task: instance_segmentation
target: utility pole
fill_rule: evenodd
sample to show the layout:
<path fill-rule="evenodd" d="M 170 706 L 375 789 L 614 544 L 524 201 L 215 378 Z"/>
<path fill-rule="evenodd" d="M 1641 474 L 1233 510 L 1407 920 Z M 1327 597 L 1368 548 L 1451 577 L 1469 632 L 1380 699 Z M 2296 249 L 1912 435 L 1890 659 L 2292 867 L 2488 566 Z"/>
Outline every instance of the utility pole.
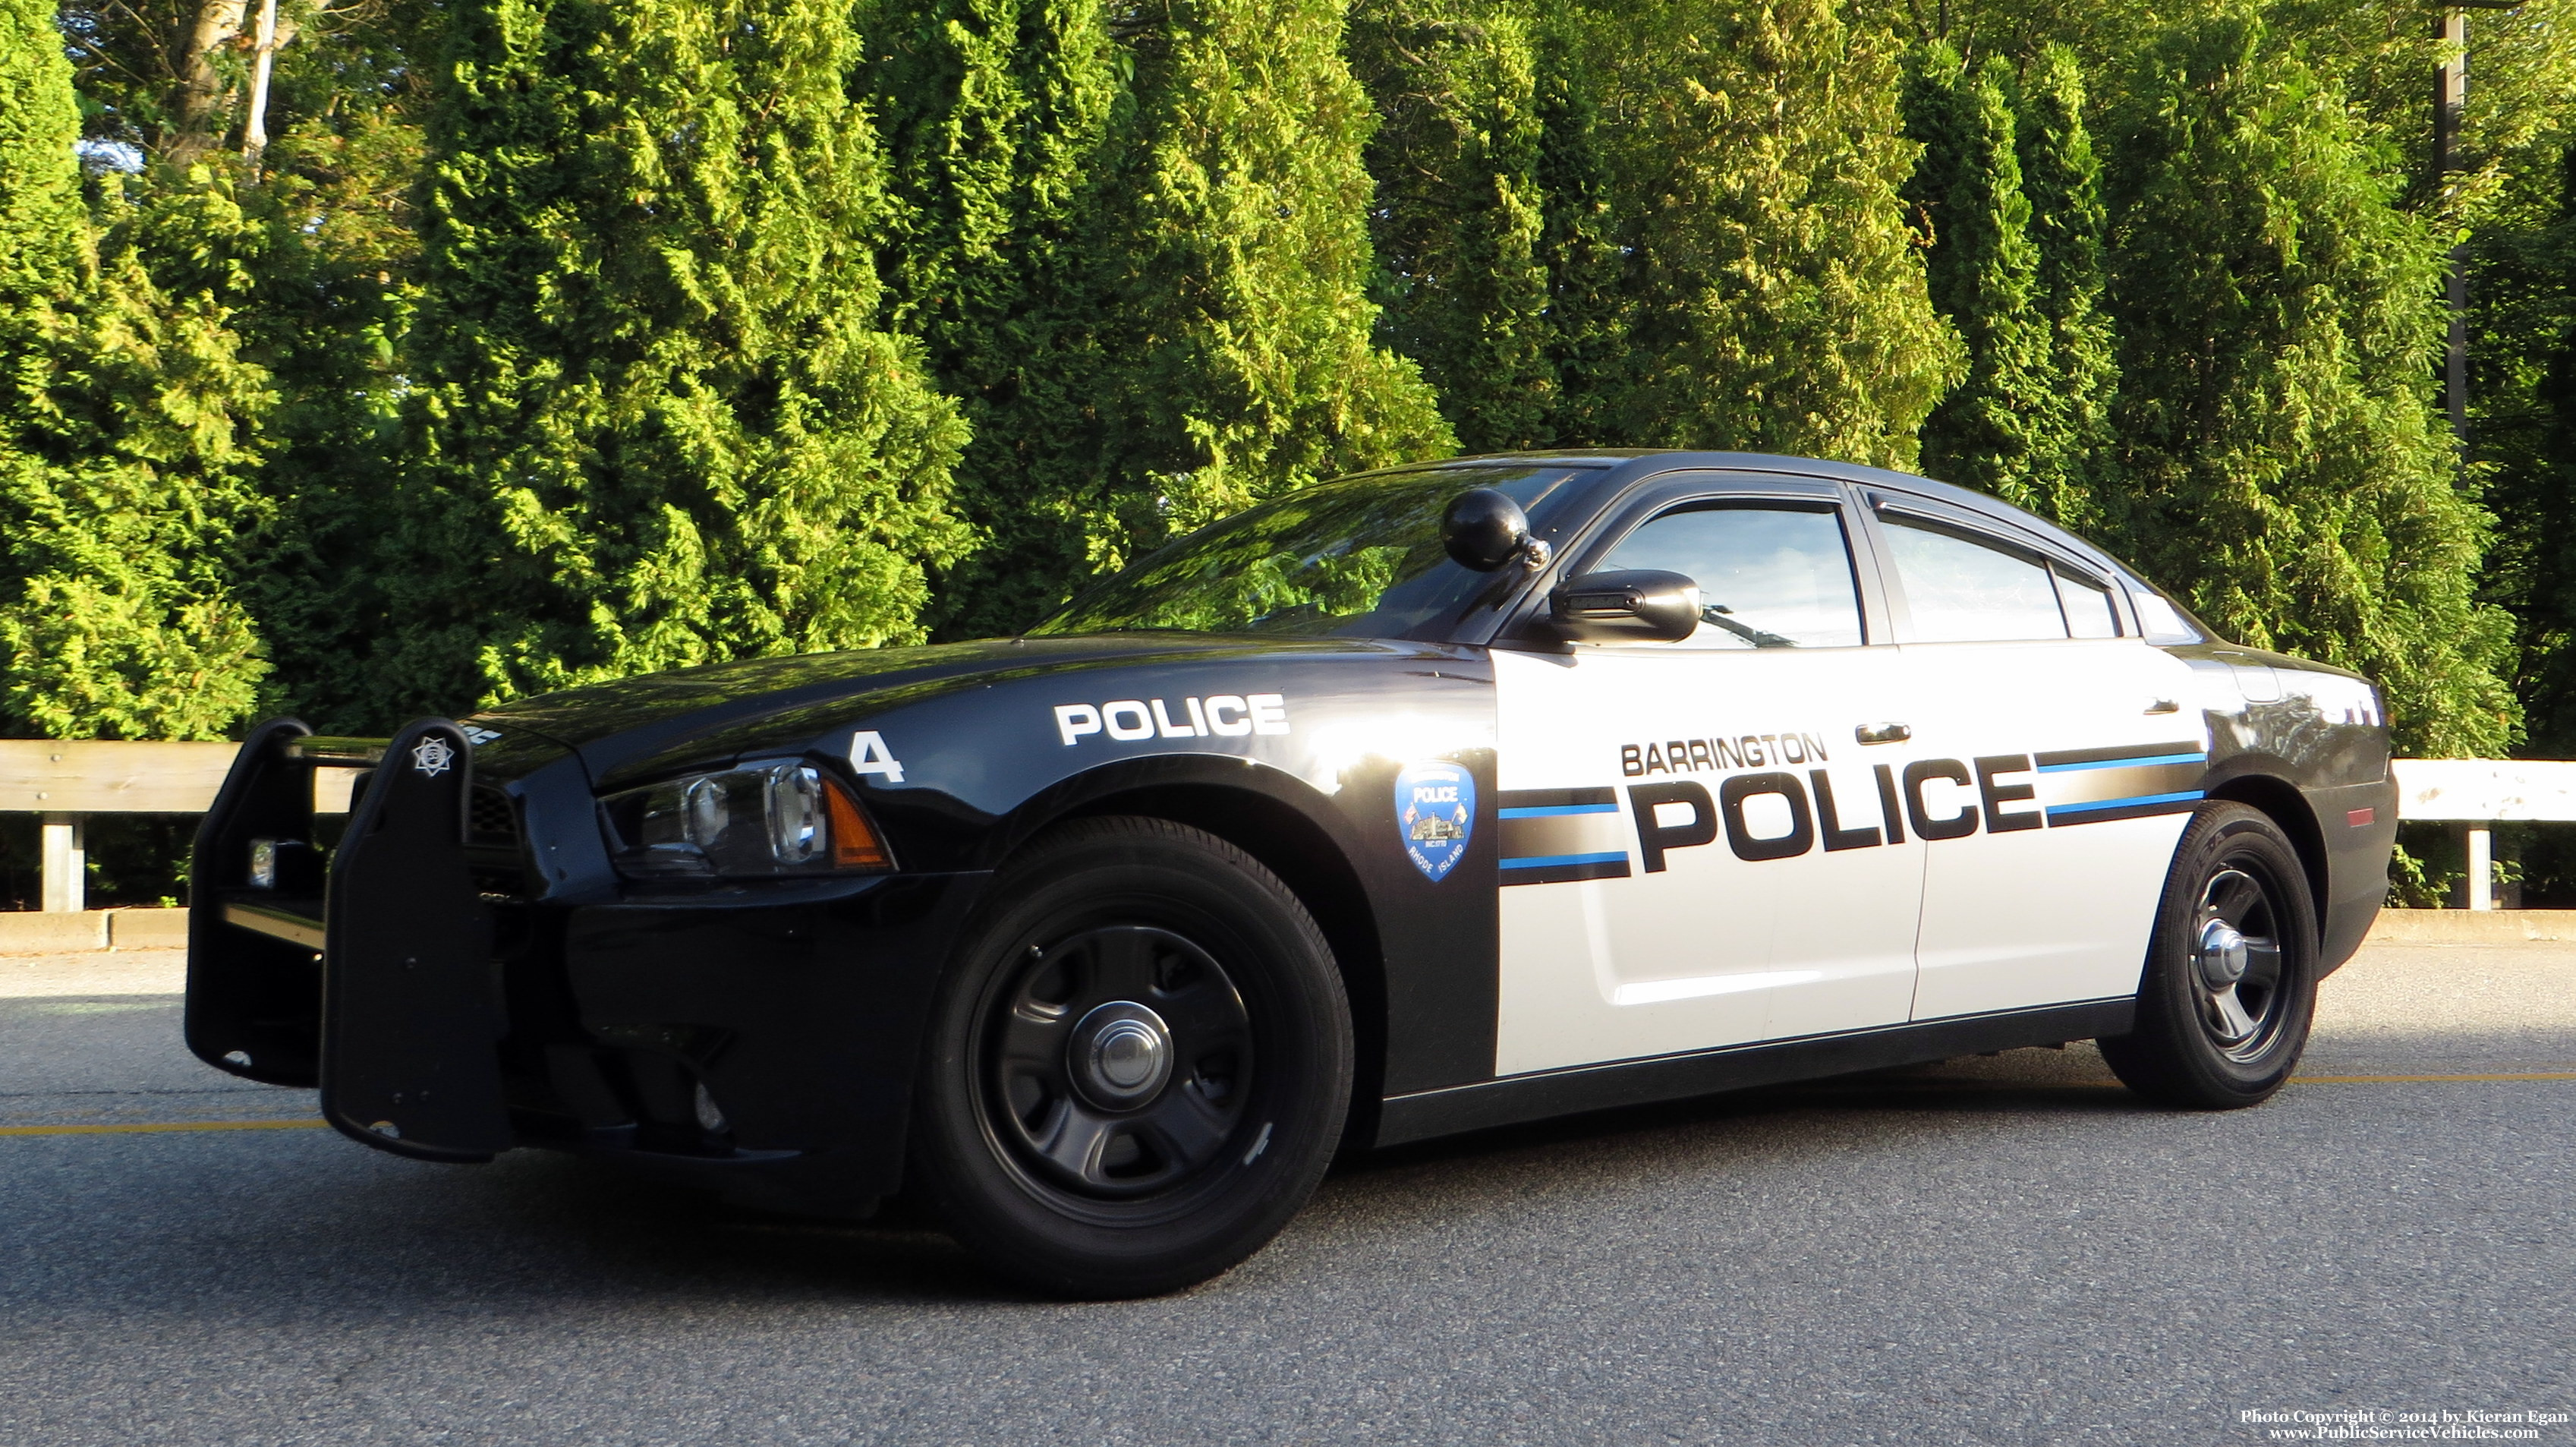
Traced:
<path fill-rule="evenodd" d="M 2443 49 L 2436 76 L 2432 125 L 2431 179 L 2437 213 L 2448 204 L 2452 176 L 2458 171 L 2458 139 L 2465 106 L 2466 76 L 2466 17 L 2463 8 L 2445 3 L 2437 10 L 2433 36 Z M 2446 285 L 2449 316 L 2444 378 L 2445 403 L 2455 443 L 2465 447 L 2467 435 L 2467 310 L 2466 245 L 2457 243 L 2448 252 Z"/>
<path fill-rule="evenodd" d="M 2438 0 L 2433 34 L 2443 51 L 2434 86 L 2430 180 L 2437 217 L 2447 211 L 2454 176 L 2462 170 L 2459 144 L 2466 99 L 2466 11 L 2473 9 L 2502 11 L 2517 8 L 2522 0 Z M 2461 241 L 2448 252 L 2446 286 L 2449 322 L 2444 374 L 2445 405 L 2456 446 L 2467 443 L 2468 245 Z"/>

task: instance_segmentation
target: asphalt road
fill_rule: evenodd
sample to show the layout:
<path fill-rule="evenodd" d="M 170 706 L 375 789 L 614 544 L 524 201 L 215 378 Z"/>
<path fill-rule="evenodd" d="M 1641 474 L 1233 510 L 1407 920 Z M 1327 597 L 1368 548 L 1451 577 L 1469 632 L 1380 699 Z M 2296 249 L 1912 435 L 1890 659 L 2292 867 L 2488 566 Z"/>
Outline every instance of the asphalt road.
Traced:
<path fill-rule="evenodd" d="M 2135 1105 L 2081 1046 L 1492 1134 L 1348 1163 L 1278 1243 L 1227 1278 L 1177 1298 L 1099 1307 L 1033 1301 L 1002 1290 L 935 1234 L 806 1224 L 708 1208 L 580 1163 L 524 1152 L 479 1169 L 406 1163 L 312 1129 L 260 1126 L 310 1116 L 309 1095 L 235 1084 L 186 1059 L 169 996 L 77 993 L 84 976 L 0 1001 L 0 1444 L 1465 1442 L 1470 1443 L 2250 1443 L 2276 1439 L 2240 1413 L 2576 1411 L 2575 1079 L 2353 1079 L 2576 1073 L 2576 947 L 2375 949 L 2330 983 L 2305 1082 L 2253 1112 L 2182 1116 Z M 247 1126 L 157 1133 L 54 1133 L 138 1122 Z M 2514 1440 L 2576 1441 L 2564 1418 Z"/>

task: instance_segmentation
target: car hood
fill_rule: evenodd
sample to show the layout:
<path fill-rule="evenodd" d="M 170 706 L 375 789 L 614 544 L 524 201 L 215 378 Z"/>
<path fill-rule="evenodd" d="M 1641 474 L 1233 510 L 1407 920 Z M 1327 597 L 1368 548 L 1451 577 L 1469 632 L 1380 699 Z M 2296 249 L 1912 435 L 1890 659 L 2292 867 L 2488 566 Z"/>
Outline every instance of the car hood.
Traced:
<path fill-rule="evenodd" d="M 963 688 L 1042 673 L 1206 658 L 1379 651 L 1386 645 L 1354 639 L 1141 632 L 1087 636 L 1005 639 L 764 658 L 652 674 L 519 700 L 478 712 L 463 722 L 504 740 L 534 734 L 579 753 L 595 781 L 634 773 L 637 765 L 681 753 L 718 753 L 749 746 L 762 736 L 799 731 L 820 715 L 854 719 Z"/>

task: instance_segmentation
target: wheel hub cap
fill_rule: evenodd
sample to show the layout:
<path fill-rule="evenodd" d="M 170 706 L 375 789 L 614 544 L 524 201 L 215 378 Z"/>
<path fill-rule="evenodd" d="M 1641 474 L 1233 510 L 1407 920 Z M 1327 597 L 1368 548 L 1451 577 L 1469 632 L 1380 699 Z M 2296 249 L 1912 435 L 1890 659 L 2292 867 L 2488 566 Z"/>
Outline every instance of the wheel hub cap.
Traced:
<path fill-rule="evenodd" d="M 1094 1105 L 1105 1110 L 1129 1110 L 1153 1099 L 1171 1077 L 1174 1053 L 1169 1028 L 1153 1010 L 1134 1001 L 1107 1002 L 1093 1009 L 1078 1023 L 1067 1046 L 1069 1074 L 1080 1093 Z"/>
<path fill-rule="evenodd" d="M 2214 990 L 2234 985 L 2246 976 L 2250 951 L 2245 936 L 2224 920 L 2209 920 L 2202 928 L 2197 951 L 2199 969 L 2207 986 Z"/>

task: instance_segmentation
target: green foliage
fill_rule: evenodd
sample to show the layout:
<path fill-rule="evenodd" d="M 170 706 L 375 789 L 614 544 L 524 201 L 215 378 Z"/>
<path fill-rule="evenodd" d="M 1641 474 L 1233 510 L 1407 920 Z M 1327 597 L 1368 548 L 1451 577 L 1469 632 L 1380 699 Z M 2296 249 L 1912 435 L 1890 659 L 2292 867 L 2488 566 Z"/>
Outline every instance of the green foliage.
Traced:
<path fill-rule="evenodd" d="M 2085 81 L 2071 50 L 2051 45 L 2034 59 L 2015 96 L 2016 146 L 2038 264 L 2036 303 L 2048 327 L 2050 395 L 2055 433 L 2052 444 L 2063 479 L 2053 508 L 2059 522 L 2087 528 L 2094 522 L 2093 496 L 2113 486 L 2111 412 L 2118 384 L 2112 327 L 2103 311 L 2105 215 L 2100 194 L 2100 172 L 2087 123 Z"/>
<path fill-rule="evenodd" d="M 2456 468 L 2429 404 L 2445 238 L 2391 204 L 2396 183 L 2337 88 L 2294 56 L 2266 47 L 2260 25 L 2236 16 L 2172 26 L 2153 37 L 2115 112 L 2110 305 L 2120 334 L 2126 488 L 2119 512 L 2129 551 L 2226 634 L 2362 669 L 2388 686 L 2401 748 L 2420 753 L 2497 753 L 2513 737 L 2514 705 L 2494 671 L 2508 642 L 2508 619 L 2470 596 L 2485 517 L 2455 484 Z"/>
<path fill-rule="evenodd" d="M 1643 0 L 1583 10 L 1565 57 L 1569 85 L 1587 87 L 1619 242 L 1629 260 L 1622 281 L 1627 359 L 1618 400 L 1600 409 L 1610 432 L 1595 443 L 1774 450 L 1903 467 L 1916 459 L 1916 429 L 1962 370 L 1958 339 L 1933 311 L 1898 196 L 1917 149 L 1900 137 L 1894 107 L 1895 61 L 1884 33 L 1846 24 L 1826 0 L 1737 4 L 1706 0 Z"/>
<path fill-rule="evenodd" d="M 1551 270 L 1544 242 L 1546 194 L 1540 175 L 1546 132 L 1540 112 L 1540 46 L 1521 5 L 1483 0 L 1369 0 L 1355 9 L 1348 49 L 1381 119 L 1365 158 L 1378 190 L 1370 228 L 1379 266 L 1380 336 L 1390 347 L 1420 363 L 1464 449 L 1475 453 L 1544 446 L 1557 440 L 1556 329 L 1550 324 Z"/>
<path fill-rule="evenodd" d="M 0 13 L 0 224 L 8 258 L 0 278 L 0 682 L 0 723 L 22 737 L 213 738 L 251 707 L 264 664 L 253 625 L 229 585 L 241 567 L 234 539 L 257 526 L 263 510 L 249 479 L 262 454 L 261 419 L 274 401 L 264 370 L 240 357 L 232 305 L 222 287 L 168 288 L 149 263 L 157 256 L 214 245 L 244 224 L 227 187 L 201 174 L 185 189 L 130 202 L 112 186 L 103 201 L 107 229 L 95 238 L 80 206 L 71 74 L 48 9 L 13 0 Z"/>
<path fill-rule="evenodd" d="M 1897 195 L 1915 150 L 1896 134 L 1891 49 L 1882 31 L 1848 25 L 1822 0 L 1739 6 L 1677 0 L 1539 10 L 1521 0 L 1374 0 L 1356 12 L 1351 51 L 1386 123 L 1368 152 L 1381 199 L 1375 218 L 1388 339 L 1422 364 L 1469 447 L 1674 445 L 1788 451 L 1895 464 L 1913 460 L 1916 430 L 1959 366 L 1958 342 L 1931 310 Z"/>
<path fill-rule="evenodd" d="M 880 244 L 890 323 L 923 339 L 932 376 L 958 401 L 972 434 L 958 469 L 957 507 L 975 529 L 978 547 L 942 572 L 928 622 L 944 637 L 1008 632 L 1032 622 L 1090 571 L 1095 516 L 1107 506 L 1116 482 L 1106 471 L 1108 362 L 1098 325 L 1101 180 L 1113 111 L 1128 105 L 1129 54 L 1111 40 L 1102 7 L 1087 0 L 883 0 L 860 12 L 869 39 L 860 77 L 883 124 L 892 202 Z"/>
<path fill-rule="evenodd" d="M 586 0 L 488 0 L 453 15 L 444 88 L 431 115 L 423 298 L 411 340 L 413 461 L 388 550 L 409 568 L 385 583 L 389 626 L 373 660 L 381 707 L 458 708 L 474 701 L 725 658 L 912 641 L 927 567 L 955 557 L 966 538 L 948 509 L 949 470 L 965 438 L 954 408 L 923 376 L 915 346 L 876 327 L 880 295 L 869 244 L 886 210 L 874 130 L 844 89 L 854 46 L 840 7 L 804 0 L 606 4 Z"/>
<path fill-rule="evenodd" d="M 2576 537 L 2567 526 L 2576 498 L 2576 148 L 2554 137 L 2545 155 L 2516 170 L 2483 235 L 2470 276 L 2472 315 L 2471 435 L 2475 454 L 2489 471 L 2499 525 L 2486 559 L 2486 596 L 2512 609 L 2518 618 L 2518 687 L 2528 706 L 2529 745 L 2538 758 L 2567 758 L 2576 747 L 2576 576 Z"/>
<path fill-rule="evenodd" d="M 1932 476 L 1981 490 L 2046 515 L 2063 517 L 2076 508 L 2065 452 L 2057 379 L 2051 375 L 2051 328 L 2039 307 L 2039 253 L 2030 236 L 2031 215 L 2016 149 L 2014 116 L 2005 97 L 2011 74 L 1998 58 L 1969 70 L 1948 46 L 1935 42 L 1911 55 L 1900 94 L 1906 134 L 1925 149 L 1903 193 L 1927 238 L 1926 269 L 1930 302 L 1958 329 L 1967 351 L 1966 376 L 1935 407 L 1922 427 L 1922 466 Z"/>
<path fill-rule="evenodd" d="M 1676 445 L 1765 449 L 1910 465 L 1980 486 L 2118 544 L 2232 634 L 2353 664 L 2389 685 L 2407 748 L 2492 753 L 2514 737 L 2505 666 L 2532 705 L 2534 748 L 2575 748 L 2576 259 L 2564 162 L 2576 68 L 2576 0 L 2475 12 L 2462 170 L 2436 186 L 2422 165 L 2434 40 L 2414 0 L 1232 0 L 469 0 L 288 1 L 260 158 L 238 161 L 249 54 L 236 38 L 187 86 L 201 0 L 0 0 L 0 720 L 13 731 L 211 736 L 266 708 L 354 731 L 538 688 L 699 661 L 1016 629 L 1102 570 L 1209 518 L 1338 473 L 1452 450 Z M 2472 259 L 2472 436 L 2464 471 L 2431 404 L 2443 250 L 2465 234 Z M 1244 557 L 1224 607 L 1272 615 L 1365 595 L 1384 558 Z"/>
<path fill-rule="evenodd" d="M 1080 580 L 1198 523 L 1337 473 L 1450 451 L 1455 444 L 1415 366 L 1372 344 L 1365 217 L 1371 187 L 1359 157 L 1373 119 L 1340 54 L 1341 7 L 1328 1 L 1171 0 L 1149 5 L 1031 4 L 1016 6 L 933 5 L 905 13 L 872 84 L 889 114 L 902 114 L 895 165 L 909 217 L 895 315 L 931 318 L 942 382 L 973 397 L 974 441 L 960 470 L 964 507 L 990 544 L 947 578 L 941 630 L 957 636 L 1027 625 Z M 974 198 L 1017 191 L 1046 197 L 1016 230 L 981 226 Z M 906 94 L 905 76 L 961 76 L 954 96 Z M 1007 317 L 969 337 L 941 318 Z"/>
<path fill-rule="evenodd" d="M 80 132 L 71 74 L 49 0 L 0 0 L 0 326 L 6 326 L 31 306 L 63 291 L 75 278 L 87 233 L 73 146 Z"/>

